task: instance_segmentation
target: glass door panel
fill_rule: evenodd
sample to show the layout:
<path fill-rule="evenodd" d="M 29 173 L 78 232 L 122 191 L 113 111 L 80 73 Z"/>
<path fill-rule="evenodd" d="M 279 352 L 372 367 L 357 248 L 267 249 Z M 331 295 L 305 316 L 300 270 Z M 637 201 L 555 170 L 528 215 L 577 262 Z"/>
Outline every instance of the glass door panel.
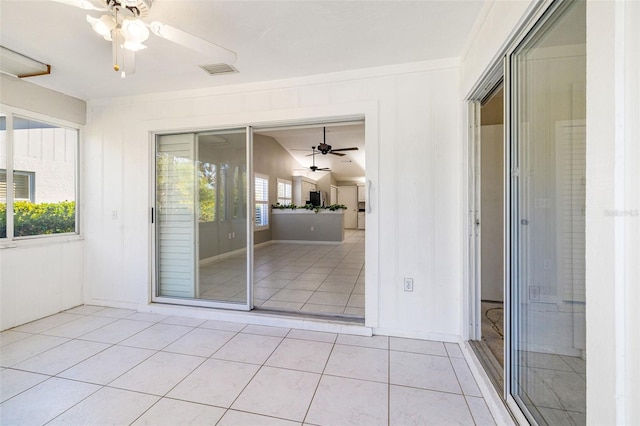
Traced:
<path fill-rule="evenodd" d="M 183 304 L 185 299 L 199 301 L 206 305 L 249 309 L 248 284 L 249 258 L 247 250 L 250 217 L 247 207 L 247 133 L 245 129 L 199 133 L 191 133 L 157 136 L 156 145 L 156 297 L 180 299 Z"/>
<path fill-rule="evenodd" d="M 511 164 L 513 175 L 511 199 L 511 263 L 510 392 L 528 415 L 539 424 L 584 424 L 586 420 L 584 257 L 585 239 L 585 181 L 586 55 L 585 2 L 563 2 L 539 28 L 527 37 L 510 58 L 512 97 L 512 147 Z"/>

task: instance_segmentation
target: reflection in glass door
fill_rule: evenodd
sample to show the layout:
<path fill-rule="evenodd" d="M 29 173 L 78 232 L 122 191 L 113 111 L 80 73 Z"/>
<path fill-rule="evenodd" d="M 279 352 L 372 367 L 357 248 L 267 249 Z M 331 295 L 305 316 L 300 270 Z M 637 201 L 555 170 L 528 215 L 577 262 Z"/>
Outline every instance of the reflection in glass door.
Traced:
<path fill-rule="evenodd" d="M 540 424 L 584 424 L 586 420 L 585 331 L 585 180 L 586 56 L 585 3 L 581 1 L 561 3 L 538 29 L 530 33 L 510 57 L 512 124 L 510 227 L 511 235 L 510 247 L 511 265 L 510 290 L 510 393 L 532 420 Z"/>
<path fill-rule="evenodd" d="M 156 139 L 156 278 L 155 298 L 171 303 L 171 299 L 180 299 L 181 305 L 190 300 L 192 304 L 249 309 L 250 253 L 247 249 L 251 240 L 251 216 L 248 209 L 247 197 L 250 192 L 247 177 L 247 147 L 250 143 L 245 129 L 211 132 L 158 135 Z"/>

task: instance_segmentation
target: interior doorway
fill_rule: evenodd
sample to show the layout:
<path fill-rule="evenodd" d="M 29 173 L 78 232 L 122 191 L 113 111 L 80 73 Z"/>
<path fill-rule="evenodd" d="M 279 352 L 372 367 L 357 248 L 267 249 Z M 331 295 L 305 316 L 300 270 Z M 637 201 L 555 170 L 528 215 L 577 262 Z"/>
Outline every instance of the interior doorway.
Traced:
<path fill-rule="evenodd" d="M 502 390 L 504 383 L 505 328 L 504 323 L 505 280 L 504 275 L 504 231 L 505 227 L 504 214 L 505 210 L 504 183 L 505 176 L 504 137 L 504 85 L 502 77 L 477 105 L 479 128 L 476 141 L 474 198 L 476 206 L 475 219 L 476 269 L 476 284 L 478 291 L 479 307 L 479 327 L 474 346 L 479 357 L 496 388 Z"/>

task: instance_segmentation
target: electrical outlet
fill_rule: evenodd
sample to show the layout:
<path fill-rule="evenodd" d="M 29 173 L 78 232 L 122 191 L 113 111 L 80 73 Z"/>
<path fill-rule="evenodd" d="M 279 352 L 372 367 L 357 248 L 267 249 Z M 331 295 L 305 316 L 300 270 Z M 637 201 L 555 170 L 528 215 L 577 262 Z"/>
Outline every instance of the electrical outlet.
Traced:
<path fill-rule="evenodd" d="M 529 299 L 532 300 L 539 300 L 540 298 L 540 287 L 538 286 L 530 286 L 529 289 Z"/>
<path fill-rule="evenodd" d="M 413 292 L 413 288 L 414 284 L 413 282 L 413 278 L 404 278 L 404 291 L 407 292 Z"/>

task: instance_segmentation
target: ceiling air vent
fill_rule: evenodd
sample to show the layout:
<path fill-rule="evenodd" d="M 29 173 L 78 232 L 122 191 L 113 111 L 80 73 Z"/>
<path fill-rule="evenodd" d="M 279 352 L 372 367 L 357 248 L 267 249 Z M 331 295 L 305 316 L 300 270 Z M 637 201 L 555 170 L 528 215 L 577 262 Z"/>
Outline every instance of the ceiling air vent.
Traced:
<path fill-rule="evenodd" d="M 219 64 L 201 65 L 199 66 L 210 75 L 215 75 L 232 73 L 236 73 L 239 71 L 230 65 L 222 63 Z"/>

